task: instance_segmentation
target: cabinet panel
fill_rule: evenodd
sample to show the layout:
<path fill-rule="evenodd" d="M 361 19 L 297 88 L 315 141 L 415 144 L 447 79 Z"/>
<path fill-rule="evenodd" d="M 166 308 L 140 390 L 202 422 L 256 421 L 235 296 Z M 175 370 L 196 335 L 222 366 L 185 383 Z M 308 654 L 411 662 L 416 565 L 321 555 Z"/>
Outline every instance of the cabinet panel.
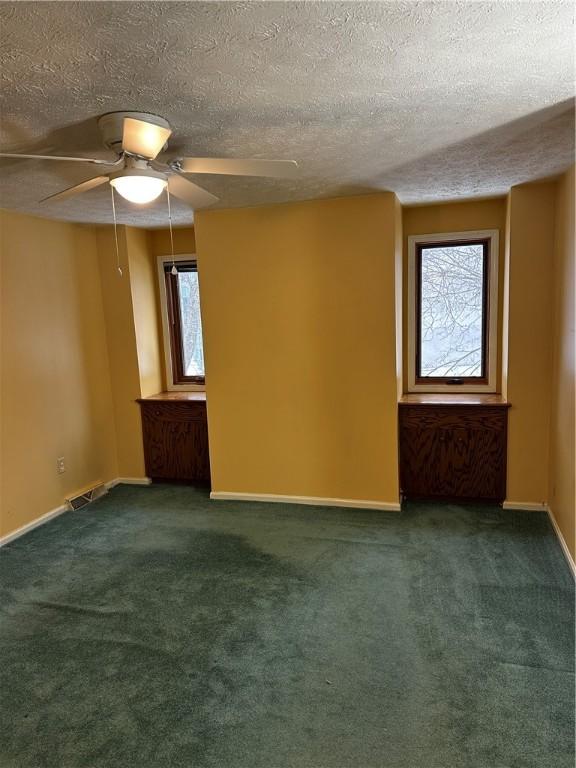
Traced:
<path fill-rule="evenodd" d="M 404 493 L 419 497 L 442 494 L 442 478 L 439 469 L 446 461 L 446 435 L 444 431 L 426 426 L 421 428 L 411 426 L 403 429 L 400 434 L 400 455 L 401 487 Z"/>
<path fill-rule="evenodd" d="M 507 409 L 495 407 L 463 406 L 407 406 L 399 408 L 400 462 L 400 478 L 402 493 L 408 498 L 476 499 L 481 500 L 502 501 L 506 494 L 506 455 Z"/>
<path fill-rule="evenodd" d="M 141 408 L 146 417 L 154 420 L 159 423 L 164 422 L 175 422 L 206 421 L 206 408 L 205 403 L 197 402 L 181 402 L 177 401 L 169 402 L 145 401 L 140 401 Z"/>
<path fill-rule="evenodd" d="M 455 497 L 501 499 L 505 497 L 505 489 L 501 483 L 506 480 L 501 471 L 505 466 L 505 457 L 502 451 L 502 440 L 499 432 L 481 427 L 470 427 L 452 428 L 447 443 L 447 454 L 446 465 L 442 474 L 446 495 Z"/>
<path fill-rule="evenodd" d="M 210 483 L 210 473 L 206 408 L 204 403 L 140 401 L 142 420 L 146 473 L 151 479 L 181 480 L 203 484 Z"/>
<path fill-rule="evenodd" d="M 423 427 L 464 428 L 468 427 L 475 429 L 480 427 L 484 430 L 500 433 L 506 420 L 507 409 L 473 406 L 400 406 L 401 424 L 406 426 Z"/>

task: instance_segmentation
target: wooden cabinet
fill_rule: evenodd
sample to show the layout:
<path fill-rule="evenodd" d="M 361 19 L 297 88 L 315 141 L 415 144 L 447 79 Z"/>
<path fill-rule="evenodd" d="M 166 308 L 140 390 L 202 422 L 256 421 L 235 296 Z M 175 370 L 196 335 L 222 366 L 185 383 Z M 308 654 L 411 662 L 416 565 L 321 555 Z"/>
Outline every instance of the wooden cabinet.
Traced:
<path fill-rule="evenodd" d="M 163 393 L 149 398 L 138 400 L 141 410 L 146 474 L 153 480 L 174 481 L 186 481 L 202 485 L 210 483 L 210 471 L 208 445 L 208 435 L 205 396 L 201 393 L 179 393 Z"/>
<path fill-rule="evenodd" d="M 507 412 L 508 404 L 496 396 L 473 397 L 453 396 L 455 400 L 439 397 L 413 395 L 403 397 L 399 405 L 400 477 L 401 492 L 405 498 L 460 499 L 502 502 L 506 495 Z"/>

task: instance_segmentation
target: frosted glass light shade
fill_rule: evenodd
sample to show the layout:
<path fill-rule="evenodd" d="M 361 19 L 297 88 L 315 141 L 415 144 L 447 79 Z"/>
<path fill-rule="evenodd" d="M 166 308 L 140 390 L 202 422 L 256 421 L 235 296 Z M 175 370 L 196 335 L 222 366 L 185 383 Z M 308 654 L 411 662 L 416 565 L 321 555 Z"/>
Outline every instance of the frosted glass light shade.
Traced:
<path fill-rule="evenodd" d="M 119 194 L 130 202 L 142 204 L 150 202 L 158 197 L 166 187 L 167 183 L 166 179 L 154 176 L 138 175 L 123 175 L 111 179 L 110 183 Z"/>

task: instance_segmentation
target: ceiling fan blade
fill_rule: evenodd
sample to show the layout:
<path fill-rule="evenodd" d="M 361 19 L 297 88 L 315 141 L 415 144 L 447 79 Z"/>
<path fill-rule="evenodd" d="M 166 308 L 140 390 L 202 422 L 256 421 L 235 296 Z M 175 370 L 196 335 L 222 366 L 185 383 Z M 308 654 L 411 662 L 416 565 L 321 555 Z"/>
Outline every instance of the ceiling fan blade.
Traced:
<path fill-rule="evenodd" d="M 73 162 L 80 162 L 110 166 L 118 165 L 124 161 L 120 158 L 110 161 L 98 159 L 78 157 L 60 156 L 47 155 L 25 154 L 0 153 L 0 158 L 30 159 L 45 160 L 51 160 Z"/>
<path fill-rule="evenodd" d="M 170 194 L 182 200 L 188 204 L 194 209 L 206 207 L 217 202 L 218 198 L 202 188 L 185 178 L 177 174 L 169 176 L 168 183 L 168 187 Z"/>
<path fill-rule="evenodd" d="M 171 130 L 157 125 L 132 118 L 124 118 L 123 127 L 122 149 L 129 153 L 150 159 L 154 159 L 162 149 L 171 134 Z"/>
<path fill-rule="evenodd" d="M 237 175 L 286 178 L 297 176 L 298 171 L 298 165 L 295 161 L 283 160 L 237 159 L 215 158 L 182 158 L 177 162 L 183 172 L 188 173 L 208 174 Z"/>
<path fill-rule="evenodd" d="M 49 196 L 39 202 L 43 202 L 59 200 L 63 200 L 67 198 L 90 190 L 110 180 L 107 176 L 98 176 Z"/>

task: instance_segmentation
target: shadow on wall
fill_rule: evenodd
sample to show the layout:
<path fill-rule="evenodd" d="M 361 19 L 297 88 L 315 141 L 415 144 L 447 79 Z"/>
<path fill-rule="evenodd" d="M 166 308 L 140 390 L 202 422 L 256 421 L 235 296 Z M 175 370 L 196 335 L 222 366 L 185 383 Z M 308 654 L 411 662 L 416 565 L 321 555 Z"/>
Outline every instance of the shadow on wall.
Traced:
<path fill-rule="evenodd" d="M 2 120 L 3 147 L 2 151 L 14 153 L 49 154 L 60 154 L 65 150 L 67 155 L 72 155 L 97 152 L 104 158 L 110 156 L 110 150 L 106 150 L 103 145 L 96 117 L 92 117 L 49 132 L 39 140 L 35 140 L 19 125 L 7 118 Z M 6 168 L 21 162 L 16 160 L 13 161 L 5 160 Z"/>
<path fill-rule="evenodd" d="M 75 157 L 82 156 L 99 159 L 111 159 L 115 154 L 104 148 L 97 124 L 97 118 L 89 118 L 52 131 L 38 139 L 29 136 L 28 132 L 8 118 L 2 120 L 3 152 L 31 154 L 59 155 Z M 34 197 L 39 200 L 48 194 L 52 194 L 98 175 L 102 171 L 93 166 L 69 162 L 56 162 L 2 158 L 1 163 L 1 173 L 7 189 L 13 177 L 18 182 L 29 169 L 35 174 L 39 171 L 49 173 L 51 177 L 49 188 L 35 189 Z M 47 203 L 33 206 L 33 214 L 45 218 L 67 220 L 76 220 L 63 214 L 63 208 L 57 204 Z M 16 186 L 17 194 L 15 199 L 11 194 L 10 208 L 18 209 L 25 207 L 30 211 L 30 190 L 27 184 Z M 101 196 L 96 197 L 97 189 L 79 196 L 82 206 L 91 205 Z M 109 194 L 105 199 L 110 209 L 110 199 Z"/>

